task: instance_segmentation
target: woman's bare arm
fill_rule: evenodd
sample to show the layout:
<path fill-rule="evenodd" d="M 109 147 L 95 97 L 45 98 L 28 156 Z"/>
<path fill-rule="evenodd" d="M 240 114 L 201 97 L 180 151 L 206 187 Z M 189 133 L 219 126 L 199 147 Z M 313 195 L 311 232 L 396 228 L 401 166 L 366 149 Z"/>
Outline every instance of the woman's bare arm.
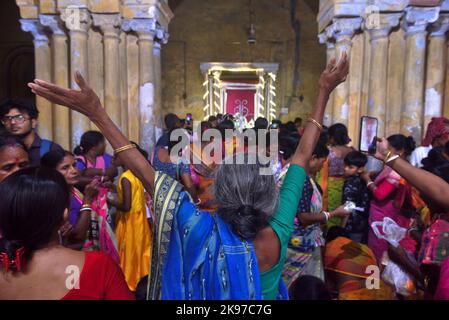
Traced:
<path fill-rule="evenodd" d="M 327 103 L 328 102 L 330 93 L 341 83 L 345 81 L 349 71 L 349 64 L 347 55 L 345 52 L 337 65 L 335 60 L 333 60 L 329 64 L 326 69 L 322 74 L 319 81 L 319 90 L 316 103 L 311 115 L 311 118 L 322 124 Z M 306 168 L 308 162 L 311 157 L 317 142 L 320 135 L 320 131 L 317 126 L 310 122 L 306 124 L 305 130 L 298 146 L 291 160 L 291 164 L 297 164 L 305 168 Z"/>
<path fill-rule="evenodd" d="M 107 114 L 95 92 L 88 86 L 79 72 L 76 72 L 75 77 L 76 82 L 81 90 L 73 90 L 60 87 L 42 80 L 37 79 L 32 83 L 28 84 L 33 93 L 46 99 L 53 103 L 65 106 L 86 116 L 97 126 L 115 150 L 116 149 L 130 144 L 130 142 L 122 133 Z M 155 173 L 153 169 L 141 153 L 135 148 L 118 154 L 118 156 L 143 183 L 147 191 L 153 194 Z"/>
<path fill-rule="evenodd" d="M 442 179 L 435 175 L 422 169 L 416 168 L 402 158 L 397 158 L 397 159 L 389 162 L 388 165 L 409 183 L 430 199 L 434 201 L 447 210 L 449 210 L 449 184 Z M 377 145 L 376 159 L 384 160 L 388 153 L 388 144 L 387 140 L 383 138 Z"/>

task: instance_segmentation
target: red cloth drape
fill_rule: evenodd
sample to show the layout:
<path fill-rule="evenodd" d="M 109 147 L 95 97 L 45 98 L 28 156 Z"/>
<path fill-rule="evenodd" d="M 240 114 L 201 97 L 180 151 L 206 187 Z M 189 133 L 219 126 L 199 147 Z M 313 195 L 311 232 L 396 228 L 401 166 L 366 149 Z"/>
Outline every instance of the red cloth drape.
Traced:
<path fill-rule="evenodd" d="M 254 105 L 256 90 L 240 90 L 230 89 L 225 92 L 227 92 L 227 96 L 226 113 L 233 114 L 239 113 L 245 116 L 248 121 L 254 118 L 254 110 L 255 106 Z"/>

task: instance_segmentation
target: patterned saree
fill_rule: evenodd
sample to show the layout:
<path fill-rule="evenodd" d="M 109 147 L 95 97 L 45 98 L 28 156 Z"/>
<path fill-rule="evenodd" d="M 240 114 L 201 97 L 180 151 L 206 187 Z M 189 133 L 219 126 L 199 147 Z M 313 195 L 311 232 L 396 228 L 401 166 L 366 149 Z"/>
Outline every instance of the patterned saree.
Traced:
<path fill-rule="evenodd" d="M 219 215 L 197 210 L 188 194 L 182 190 L 182 185 L 163 173 L 157 171 L 156 176 L 154 199 L 154 206 L 155 222 L 153 228 L 153 245 L 149 280 L 148 285 L 147 298 L 154 300 L 202 300 L 206 299 L 219 300 L 258 300 L 262 299 L 262 292 L 258 267 L 254 248 L 251 242 L 240 240 L 232 231 L 229 225 L 223 222 Z"/>

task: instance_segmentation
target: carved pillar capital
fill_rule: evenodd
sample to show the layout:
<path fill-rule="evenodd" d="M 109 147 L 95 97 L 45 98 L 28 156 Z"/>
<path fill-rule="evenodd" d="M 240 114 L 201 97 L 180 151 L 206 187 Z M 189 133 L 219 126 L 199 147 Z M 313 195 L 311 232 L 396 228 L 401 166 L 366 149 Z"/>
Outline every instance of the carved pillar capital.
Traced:
<path fill-rule="evenodd" d="M 122 28 L 126 33 L 131 31 L 136 32 L 139 37 L 139 40 L 148 40 L 153 41 L 157 31 L 157 20 L 153 19 L 130 19 L 128 20 L 124 20 L 122 24 Z"/>
<path fill-rule="evenodd" d="M 39 16 L 39 20 L 42 25 L 47 27 L 51 30 L 53 35 L 62 36 L 66 36 L 66 30 L 64 26 L 64 24 L 60 17 L 56 15 L 52 15 L 42 14 Z"/>
<path fill-rule="evenodd" d="M 327 31 L 329 38 L 335 38 L 336 42 L 339 43 L 344 42 L 352 46 L 352 38 L 357 30 L 361 29 L 362 23 L 362 18 L 334 18 L 333 23 Z"/>
<path fill-rule="evenodd" d="M 78 32 L 87 33 L 90 28 L 92 24 L 92 20 L 89 11 L 85 8 L 73 6 L 70 6 L 61 10 L 61 19 L 65 22 L 66 28 L 73 32 Z"/>
<path fill-rule="evenodd" d="M 390 33 L 392 29 L 398 26 L 403 13 L 396 13 L 394 14 L 379 14 L 378 24 L 367 29 L 370 35 L 370 40 L 373 41 L 380 39 L 387 38 Z"/>
<path fill-rule="evenodd" d="M 431 26 L 430 31 L 430 36 L 433 37 L 445 37 L 446 34 L 449 29 L 449 14 L 441 14 L 436 22 Z"/>
<path fill-rule="evenodd" d="M 39 46 L 44 44 L 48 44 L 49 40 L 48 35 L 45 31 L 45 26 L 42 25 L 38 19 L 20 19 L 21 26 L 22 30 L 26 32 L 30 32 L 33 36 L 35 46 L 39 47 Z"/>
<path fill-rule="evenodd" d="M 92 14 L 93 22 L 94 26 L 99 27 L 105 38 L 106 37 L 110 37 L 114 38 L 119 39 L 119 35 L 121 30 L 121 16 L 118 14 Z"/>
<path fill-rule="evenodd" d="M 424 8 L 426 7 L 407 7 L 406 10 L 405 20 L 403 25 L 406 35 L 425 32 L 429 24 L 433 23 L 437 21 L 439 17 L 440 8 L 438 7 Z"/>

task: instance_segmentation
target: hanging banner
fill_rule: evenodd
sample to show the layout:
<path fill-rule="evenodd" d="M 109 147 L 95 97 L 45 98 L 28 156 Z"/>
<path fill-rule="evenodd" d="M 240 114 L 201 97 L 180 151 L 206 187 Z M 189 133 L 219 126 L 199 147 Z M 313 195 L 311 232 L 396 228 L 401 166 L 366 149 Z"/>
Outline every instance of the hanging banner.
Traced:
<path fill-rule="evenodd" d="M 254 117 L 255 107 L 255 98 L 256 90 L 243 90 L 229 89 L 225 91 L 227 95 L 226 106 L 226 113 L 234 115 L 238 113 L 246 117 L 247 121 L 251 121 Z"/>

